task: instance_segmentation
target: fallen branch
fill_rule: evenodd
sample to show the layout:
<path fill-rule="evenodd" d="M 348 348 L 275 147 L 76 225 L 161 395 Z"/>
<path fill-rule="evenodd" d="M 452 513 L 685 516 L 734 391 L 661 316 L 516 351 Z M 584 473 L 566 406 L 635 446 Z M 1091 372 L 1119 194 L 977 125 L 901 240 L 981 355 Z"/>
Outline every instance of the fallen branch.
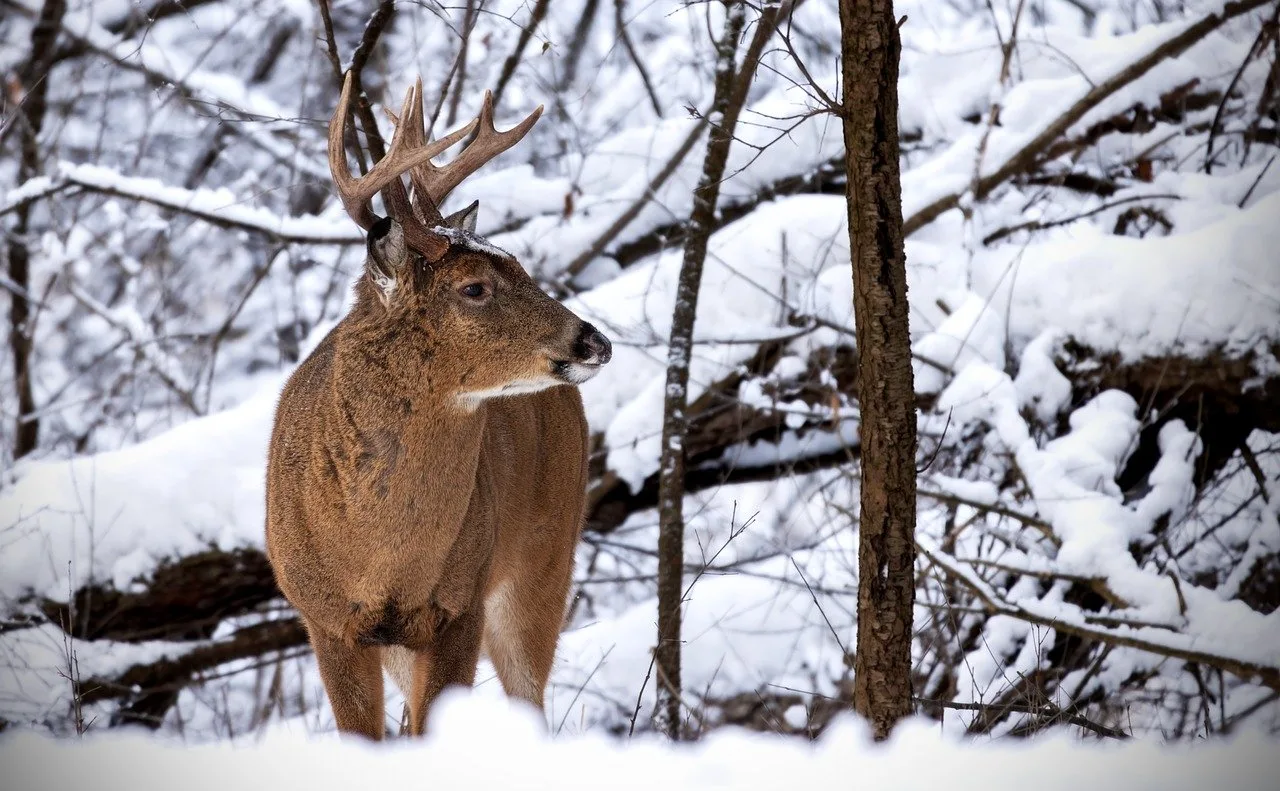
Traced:
<path fill-rule="evenodd" d="M 1025 704 L 1013 702 L 1007 702 L 999 704 L 967 703 L 916 698 L 915 703 L 951 710 L 968 711 L 986 714 L 994 709 L 1002 712 L 1028 714 L 1046 718 L 1049 724 L 1059 720 L 1075 725 L 1098 735 L 1119 740 L 1126 740 L 1130 738 L 1129 734 L 1097 723 L 1062 709 L 1048 701 L 1041 705 Z"/>
<path fill-rule="evenodd" d="M 240 629 L 229 638 L 197 647 L 175 658 L 132 666 L 117 677 L 109 679 L 95 678 L 80 682 L 81 703 L 85 705 L 106 700 L 118 700 L 123 703 L 112 718 L 112 725 L 138 724 L 154 729 L 160 726 L 166 713 L 176 701 L 178 693 L 202 673 L 235 661 L 304 646 L 307 642 L 306 630 L 297 618 L 288 618 L 264 622 Z"/>
<path fill-rule="evenodd" d="M 1265 665 L 1245 659 L 1217 654 L 1195 648 L 1195 639 L 1191 635 L 1149 627 L 1111 627 L 1096 625 L 1087 615 L 1078 620 L 1068 619 L 1061 613 L 1051 616 L 1030 610 L 1021 604 L 1007 601 L 995 590 L 954 557 L 925 541 L 916 540 L 916 548 L 948 577 L 969 589 L 988 612 L 994 615 L 1003 615 L 1052 629 L 1058 632 L 1113 645 L 1133 648 L 1158 655 L 1214 667 L 1249 681 L 1255 680 L 1272 690 L 1280 690 L 1280 667 Z"/>

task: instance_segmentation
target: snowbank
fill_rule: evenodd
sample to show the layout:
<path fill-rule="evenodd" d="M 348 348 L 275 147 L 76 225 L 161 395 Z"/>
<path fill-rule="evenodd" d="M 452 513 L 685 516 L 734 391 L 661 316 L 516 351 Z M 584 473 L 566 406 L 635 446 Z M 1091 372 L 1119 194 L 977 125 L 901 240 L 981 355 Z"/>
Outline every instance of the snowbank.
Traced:
<path fill-rule="evenodd" d="M 736 731 L 719 731 L 697 745 L 676 748 L 651 739 L 622 742 L 599 739 L 546 740 L 526 712 L 510 712 L 504 704 L 474 698 L 445 700 L 432 721 L 439 735 L 425 743 L 402 741 L 382 746 L 306 736 L 302 729 L 272 731 L 253 743 L 220 743 L 191 747 L 126 732 L 90 736 L 75 742 L 22 733 L 0 739 L 0 765 L 5 766 L 6 787 L 29 789 L 170 789 L 284 788 L 335 789 L 390 787 L 529 789 L 775 789 L 874 788 L 878 790 L 931 788 L 1021 791 L 1026 788 L 1048 789 L 1272 789 L 1280 775 L 1280 751 L 1261 738 L 1247 737 L 1177 749 L 1144 740 L 1112 745 L 1053 737 L 1033 742 L 972 743 L 941 737 L 935 724 L 908 723 L 887 746 L 874 746 L 852 719 L 837 722 L 818 743 Z"/>

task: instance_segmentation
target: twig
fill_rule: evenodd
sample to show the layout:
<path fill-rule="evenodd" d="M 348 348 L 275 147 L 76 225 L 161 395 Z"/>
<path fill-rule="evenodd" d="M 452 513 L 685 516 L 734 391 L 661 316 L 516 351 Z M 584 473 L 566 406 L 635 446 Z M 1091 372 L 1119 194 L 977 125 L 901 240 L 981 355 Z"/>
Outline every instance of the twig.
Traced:
<path fill-rule="evenodd" d="M 636 51 L 627 30 L 624 15 L 625 0 L 615 0 L 615 26 L 616 34 L 621 42 L 636 68 L 657 119 L 663 117 L 661 105 L 658 99 L 646 67 Z"/>
<path fill-rule="evenodd" d="M 1260 171 L 1258 175 L 1253 181 L 1248 189 L 1237 204 L 1238 208 L 1243 209 L 1252 195 L 1256 188 L 1277 158 L 1273 155 L 1267 162 Z"/>
<path fill-rule="evenodd" d="M 852 656 L 847 650 L 834 626 L 826 614 L 814 591 L 803 572 L 794 558 L 790 557 L 791 562 L 809 593 L 815 605 L 818 610 L 841 651 L 846 662 L 851 661 Z"/>
<path fill-rule="evenodd" d="M 628 738 L 633 737 L 636 721 L 642 704 L 643 696 L 655 665 L 656 661 L 656 653 L 650 651 L 651 657 L 646 673 L 645 677 L 637 694 L 636 702 L 630 718 L 628 730 Z"/>
<path fill-rule="evenodd" d="M 562 729 L 573 706 L 577 701 L 585 688 L 591 681 L 610 654 L 615 646 L 611 645 L 600 658 L 586 678 L 578 687 L 573 697 L 568 704 L 562 717 L 556 729 L 557 736 Z"/>
<path fill-rule="evenodd" d="M 525 48 L 532 37 L 537 27 L 545 18 L 549 4 L 549 0 L 537 0 L 531 11 L 529 23 L 522 28 L 514 49 L 504 62 L 497 81 L 493 90 L 493 105 L 498 107 L 506 86 L 512 77 L 522 57 Z"/>
<path fill-rule="evenodd" d="M 1070 224 L 1093 216 L 1124 204 L 1145 200 L 1180 200 L 1181 196 L 1174 194 L 1155 194 L 1130 196 L 1107 202 L 1091 210 L 1057 220 L 1049 221 L 1035 220 L 1001 228 L 983 238 L 982 243 L 985 247 L 1018 232 L 1029 230 L 1043 230 Z"/>
<path fill-rule="evenodd" d="M 1278 3 L 1270 24 L 1261 26 L 1256 37 L 1223 93 L 1217 107 L 1208 132 L 1203 170 L 1206 174 L 1210 174 L 1212 169 L 1215 140 L 1218 134 L 1226 107 L 1246 68 L 1264 49 L 1268 38 L 1274 34 L 1274 29 L 1280 16 L 1280 3 Z"/>
<path fill-rule="evenodd" d="M 1025 172 L 1035 165 L 1040 154 L 1097 105 L 1165 60 L 1179 55 L 1228 21 L 1257 9 L 1272 0 L 1235 0 L 1225 4 L 1219 13 L 1211 13 L 1164 42 L 1090 90 L 1005 161 L 1002 166 L 989 175 L 978 180 L 974 188 L 946 195 L 921 208 L 904 220 L 904 235 L 908 236 L 932 222 L 947 211 L 958 207 L 962 195 L 972 191 L 974 199 L 980 200 L 1017 173 Z"/>

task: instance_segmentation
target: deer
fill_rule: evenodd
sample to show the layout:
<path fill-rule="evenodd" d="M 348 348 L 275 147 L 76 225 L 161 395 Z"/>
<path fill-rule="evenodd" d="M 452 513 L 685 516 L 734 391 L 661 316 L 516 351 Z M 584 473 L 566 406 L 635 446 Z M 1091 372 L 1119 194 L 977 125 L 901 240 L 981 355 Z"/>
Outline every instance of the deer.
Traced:
<path fill-rule="evenodd" d="M 486 91 L 478 117 L 436 141 L 426 142 L 420 78 L 407 92 L 386 154 L 361 178 L 351 175 L 344 146 L 352 89 L 349 71 L 328 128 L 328 159 L 336 193 L 348 214 L 366 233 L 366 257 L 349 310 L 287 379 L 276 406 L 266 471 L 266 549 L 276 582 L 305 628 L 339 733 L 384 739 L 384 670 L 405 696 L 408 735 L 425 734 L 428 709 L 447 686 L 471 687 L 482 652 L 491 660 L 506 694 L 541 710 L 566 610 L 577 543 L 585 514 L 589 434 L 579 386 L 611 360 L 610 340 L 543 291 L 516 258 L 476 234 L 478 201 L 445 217 L 439 208 L 461 181 L 524 138 L 542 113 L 541 106 L 509 131 L 495 131 L 491 93 Z M 430 161 L 473 132 L 475 136 L 452 161 L 439 167 Z M 371 200 L 380 192 L 389 216 L 378 217 Z"/>

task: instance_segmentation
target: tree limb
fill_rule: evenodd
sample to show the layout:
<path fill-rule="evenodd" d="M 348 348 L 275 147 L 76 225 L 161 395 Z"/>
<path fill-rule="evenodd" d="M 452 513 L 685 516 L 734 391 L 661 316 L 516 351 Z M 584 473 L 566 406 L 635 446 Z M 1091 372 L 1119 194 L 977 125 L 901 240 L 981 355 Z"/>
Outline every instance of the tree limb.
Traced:
<path fill-rule="evenodd" d="M 974 200 L 981 200 L 1014 175 L 1032 169 L 1043 152 L 1091 110 L 1119 90 L 1138 79 L 1164 60 L 1178 56 L 1228 21 L 1253 11 L 1274 0 L 1234 0 L 1224 4 L 1221 12 L 1207 15 L 1178 34 L 1166 40 L 1135 61 L 1095 86 L 1006 160 L 1003 165 L 988 175 L 976 180 L 972 191 Z M 934 221 L 945 212 L 958 207 L 964 193 L 956 192 L 939 198 L 918 210 L 904 220 L 904 233 L 908 236 Z"/>

